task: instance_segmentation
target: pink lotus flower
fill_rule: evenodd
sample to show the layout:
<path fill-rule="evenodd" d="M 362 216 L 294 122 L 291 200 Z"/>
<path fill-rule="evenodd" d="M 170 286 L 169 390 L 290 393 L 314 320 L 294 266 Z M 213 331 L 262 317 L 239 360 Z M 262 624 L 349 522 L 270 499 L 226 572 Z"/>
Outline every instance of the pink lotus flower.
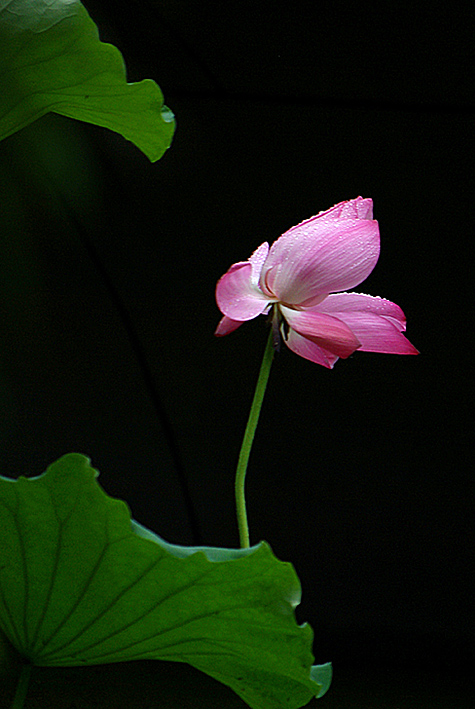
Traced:
<path fill-rule="evenodd" d="M 371 273 L 379 257 L 380 243 L 378 223 L 372 217 L 372 199 L 358 198 L 341 203 L 291 228 L 270 246 L 266 241 L 252 254 L 248 261 L 235 263 L 219 280 L 216 289 L 216 302 L 224 316 L 216 329 L 216 336 L 227 335 L 249 320 L 272 311 L 275 347 L 282 337 L 289 348 L 301 356 L 331 369 L 339 357 L 346 358 L 356 350 L 400 354 L 418 354 L 417 350 L 405 337 L 405 316 L 400 307 L 389 300 L 358 293 L 339 292 L 357 286 Z"/>

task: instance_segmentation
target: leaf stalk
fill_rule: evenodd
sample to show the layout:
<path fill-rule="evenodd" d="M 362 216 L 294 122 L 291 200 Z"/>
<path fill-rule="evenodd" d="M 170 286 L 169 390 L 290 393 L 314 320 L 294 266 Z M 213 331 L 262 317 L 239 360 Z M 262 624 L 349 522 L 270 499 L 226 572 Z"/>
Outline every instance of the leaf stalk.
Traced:
<path fill-rule="evenodd" d="M 12 703 L 10 709 L 23 709 L 25 700 L 28 692 L 29 683 L 32 667 L 31 663 L 28 662 L 23 664 L 19 678 L 14 698 Z"/>

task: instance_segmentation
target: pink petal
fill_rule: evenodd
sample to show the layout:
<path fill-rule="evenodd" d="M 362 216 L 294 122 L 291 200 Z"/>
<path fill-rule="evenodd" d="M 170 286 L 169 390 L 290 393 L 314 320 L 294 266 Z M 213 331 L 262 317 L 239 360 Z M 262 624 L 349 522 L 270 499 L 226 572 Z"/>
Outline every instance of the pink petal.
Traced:
<path fill-rule="evenodd" d="M 244 321 L 252 319 L 262 313 L 269 303 L 269 298 L 260 291 L 257 285 L 252 283 L 252 264 L 248 261 L 234 264 L 219 280 L 216 287 L 216 300 L 219 308 L 223 314 L 234 320 Z"/>
<path fill-rule="evenodd" d="M 379 230 L 377 221 L 367 219 L 343 218 L 322 218 L 318 216 L 291 229 L 278 239 L 272 246 L 261 273 L 261 289 L 276 297 L 283 303 L 308 307 L 315 304 L 326 294 L 351 288 L 360 283 L 371 273 L 379 257 Z"/>
<path fill-rule="evenodd" d="M 340 317 L 350 327 L 361 342 L 360 351 L 400 354 L 419 354 L 418 350 L 411 344 L 392 321 L 382 316 L 376 315 L 372 313 L 355 313 L 342 313 Z"/>
<path fill-rule="evenodd" d="M 332 316 L 315 311 L 297 311 L 280 305 L 282 314 L 291 329 L 321 347 L 339 357 L 346 358 L 359 348 L 361 343 L 346 323 Z"/>
<path fill-rule="evenodd" d="M 401 331 L 405 330 L 406 319 L 403 311 L 398 305 L 386 299 L 376 296 L 372 296 L 360 293 L 338 293 L 329 295 L 316 309 L 320 312 L 326 312 L 339 317 L 338 313 L 349 312 L 347 311 L 370 312 L 390 318 Z"/>
<path fill-rule="evenodd" d="M 405 329 L 405 317 L 401 308 L 396 304 L 382 298 L 356 293 L 342 293 L 329 296 L 317 307 L 318 311 L 333 315 L 348 325 L 361 342 L 360 350 L 365 351 L 401 354 L 418 354 L 418 350 L 408 341 L 402 333 Z M 309 313 L 315 313 L 312 309 Z"/>
<path fill-rule="evenodd" d="M 258 286 L 262 267 L 267 257 L 269 250 L 269 245 L 266 241 L 254 251 L 249 260 L 252 266 L 252 271 L 251 280 L 254 285 Z"/>
<path fill-rule="evenodd" d="M 289 330 L 288 336 L 286 340 L 286 345 L 294 352 L 300 356 L 313 362 L 324 366 L 328 368 L 333 368 L 334 364 L 338 360 L 338 356 L 324 349 L 312 341 L 304 337 L 293 330 Z"/>
<path fill-rule="evenodd" d="M 243 321 L 239 321 L 233 320 L 225 315 L 220 321 L 216 329 L 214 334 L 217 336 L 224 336 L 231 333 L 243 324 Z"/>
<path fill-rule="evenodd" d="M 373 220 L 373 202 L 371 198 L 362 198 L 361 196 L 345 203 L 340 216 L 356 217 L 360 219 L 364 219 Z"/>
<path fill-rule="evenodd" d="M 355 199 L 341 202 L 335 205 L 330 209 L 319 213 L 316 218 L 322 219 L 333 218 L 340 218 L 344 217 L 348 218 L 373 219 L 373 202 L 371 198 L 363 198 L 360 196 Z"/>

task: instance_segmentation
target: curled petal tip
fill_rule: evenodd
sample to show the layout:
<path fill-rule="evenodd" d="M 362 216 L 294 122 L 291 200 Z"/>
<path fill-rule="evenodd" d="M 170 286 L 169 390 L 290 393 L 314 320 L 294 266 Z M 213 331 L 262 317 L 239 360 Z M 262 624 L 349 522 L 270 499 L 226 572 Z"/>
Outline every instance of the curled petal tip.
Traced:
<path fill-rule="evenodd" d="M 233 320 L 225 315 L 220 321 L 214 333 L 215 336 L 220 337 L 227 335 L 239 328 L 243 323 L 243 321 L 239 321 Z"/>

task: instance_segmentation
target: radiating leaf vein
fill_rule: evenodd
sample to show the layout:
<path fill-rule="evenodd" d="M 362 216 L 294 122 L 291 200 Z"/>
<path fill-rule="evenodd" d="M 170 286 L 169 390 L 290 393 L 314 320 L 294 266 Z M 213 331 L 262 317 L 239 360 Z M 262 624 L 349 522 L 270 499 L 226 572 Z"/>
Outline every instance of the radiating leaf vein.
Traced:
<path fill-rule="evenodd" d="M 69 640 L 48 653 L 43 653 L 41 657 L 43 661 L 47 657 L 51 659 L 51 657 L 57 656 L 60 651 L 72 644 L 95 624 L 111 611 L 123 596 L 144 579 L 147 574 L 154 570 L 164 557 L 157 559 L 132 582 L 127 586 L 108 603 L 97 615 L 81 628 L 77 634 L 68 639 Z M 81 648 L 81 652 L 85 652 L 94 647 L 101 644 L 140 622 L 153 612 L 157 607 L 170 598 L 186 591 L 193 587 L 197 580 L 207 575 L 208 570 L 197 579 L 195 578 L 187 584 L 174 590 L 174 592 L 160 599 L 140 615 L 109 634 L 98 639 L 94 642 Z M 158 633 L 153 633 L 152 637 Z"/>

